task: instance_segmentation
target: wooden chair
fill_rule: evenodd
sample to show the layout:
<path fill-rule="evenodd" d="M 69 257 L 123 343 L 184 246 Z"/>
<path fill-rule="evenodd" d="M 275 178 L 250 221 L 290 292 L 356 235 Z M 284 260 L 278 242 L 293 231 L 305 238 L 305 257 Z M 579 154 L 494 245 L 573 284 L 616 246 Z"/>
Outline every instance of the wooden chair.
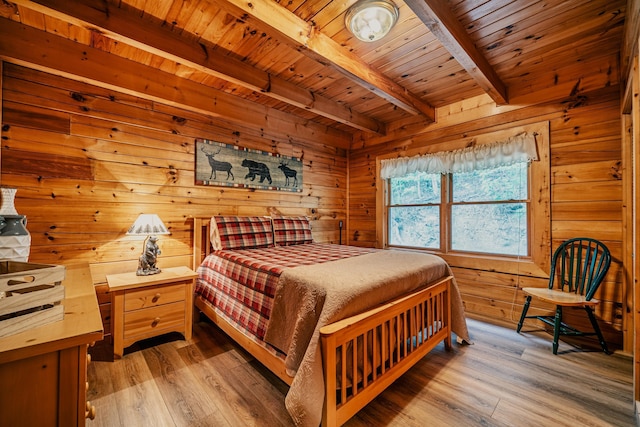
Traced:
<path fill-rule="evenodd" d="M 597 240 L 588 238 L 573 238 L 562 243 L 556 250 L 552 258 L 551 269 L 548 288 L 522 288 L 527 296 L 517 328 L 519 334 L 525 318 L 536 318 L 554 327 L 553 354 L 557 354 L 559 335 L 579 336 L 590 335 L 597 335 L 604 352 L 609 353 L 607 346 L 592 309 L 600 302 L 592 298 L 608 271 L 611 261 L 611 256 L 607 247 Z M 580 307 L 584 308 L 593 327 L 594 332 L 586 332 L 580 331 L 568 325 L 562 321 L 562 307 Z M 528 311 L 532 297 L 557 305 L 555 315 L 527 316 Z"/>

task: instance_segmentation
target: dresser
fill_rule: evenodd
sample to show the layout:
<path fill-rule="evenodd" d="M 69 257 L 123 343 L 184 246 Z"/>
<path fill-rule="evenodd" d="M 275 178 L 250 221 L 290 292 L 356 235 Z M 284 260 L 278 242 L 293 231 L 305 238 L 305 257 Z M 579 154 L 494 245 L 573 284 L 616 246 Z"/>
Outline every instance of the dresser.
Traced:
<path fill-rule="evenodd" d="M 94 406 L 86 398 L 88 388 L 87 367 L 90 360 L 87 350 L 89 345 L 102 339 L 103 329 L 96 296 L 88 265 L 68 266 L 65 277 L 64 319 L 0 339 L 0 426 L 61 426 L 84 426 L 86 418 L 96 417 Z"/>
<path fill-rule="evenodd" d="M 162 269 L 161 273 L 145 276 L 137 276 L 135 271 L 117 274 L 107 275 L 107 282 L 111 296 L 112 324 L 114 359 L 123 357 L 124 349 L 137 341 L 171 332 L 181 332 L 186 339 L 190 339 L 192 335 L 193 296 L 196 273 L 188 267 L 171 267 Z"/>

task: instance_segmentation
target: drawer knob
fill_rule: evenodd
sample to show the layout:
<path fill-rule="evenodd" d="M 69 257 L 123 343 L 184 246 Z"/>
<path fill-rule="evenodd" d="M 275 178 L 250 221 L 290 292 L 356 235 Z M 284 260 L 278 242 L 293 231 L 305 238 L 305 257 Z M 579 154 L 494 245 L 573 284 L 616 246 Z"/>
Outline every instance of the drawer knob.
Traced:
<path fill-rule="evenodd" d="M 152 299 L 153 304 L 154 303 L 158 302 L 159 298 L 160 300 L 161 295 L 160 293 L 156 293 Z"/>
<path fill-rule="evenodd" d="M 94 420 L 96 415 L 96 409 L 94 405 L 90 405 L 92 404 L 88 401 L 86 403 L 85 418 L 87 418 L 91 420 Z"/>
<path fill-rule="evenodd" d="M 159 323 L 160 321 L 160 317 L 156 317 L 151 324 L 152 327 L 156 327 Z"/>

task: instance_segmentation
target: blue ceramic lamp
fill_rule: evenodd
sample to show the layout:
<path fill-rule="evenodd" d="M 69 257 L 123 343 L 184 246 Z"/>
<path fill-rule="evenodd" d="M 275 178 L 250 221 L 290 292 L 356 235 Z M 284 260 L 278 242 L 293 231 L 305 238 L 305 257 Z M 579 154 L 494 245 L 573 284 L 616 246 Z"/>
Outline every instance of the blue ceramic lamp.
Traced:
<path fill-rule="evenodd" d="M 27 262 L 30 252 L 31 238 L 30 234 L 26 228 L 27 220 L 26 216 L 18 214 L 15 208 L 14 201 L 17 189 L 13 188 L 2 187 L 0 190 L 2 197 L 0 209 L 0 259 L 4 259 L 21 262 Z"/>

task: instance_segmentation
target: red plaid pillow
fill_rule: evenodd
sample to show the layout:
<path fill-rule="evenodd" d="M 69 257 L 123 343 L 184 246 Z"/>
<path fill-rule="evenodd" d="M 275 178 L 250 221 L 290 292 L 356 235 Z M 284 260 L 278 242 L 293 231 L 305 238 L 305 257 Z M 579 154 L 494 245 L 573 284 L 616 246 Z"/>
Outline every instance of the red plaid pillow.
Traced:
<path fill-rule="evenodd" d="M 211 220 L 211 243 L 214 250 L 227 249 L 246 249 L 270 247 L 274 246 L 273 230 L 270 218 L 263 217 L 214 216 Z"/>
<path fill-rule="evenodd" d="M 313 243 L 311 228 L 308 218 L 302 216 L 298 217 L 272 217 L 276 245 L 284 246 L 300 244 Z"/>

